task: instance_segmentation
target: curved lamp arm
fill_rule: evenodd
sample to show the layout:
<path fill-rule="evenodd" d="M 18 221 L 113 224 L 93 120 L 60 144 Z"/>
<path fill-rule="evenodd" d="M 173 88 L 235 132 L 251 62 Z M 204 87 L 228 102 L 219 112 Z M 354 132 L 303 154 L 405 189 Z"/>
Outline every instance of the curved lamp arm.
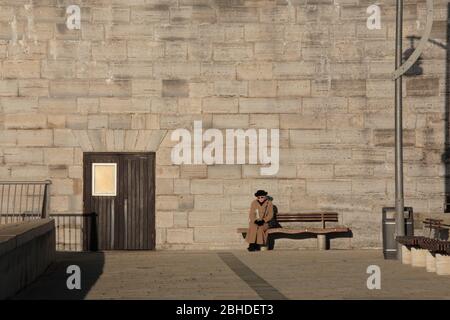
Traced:
<path fill-rule="evenodd" d="M 420 56 L 425 47 L 426 43 L 427 43 L 430 36 L 433 22 L 433 0 L 426 0 L 427 10 L 426 21 L 425 32 L 421 38 L 419 43 L 415 50 L 409 57 L 406 62 L 405 62 L 397 69 L 392 73 L 392 80 L 396 79 L 405 73 L 417 60 Z"/>

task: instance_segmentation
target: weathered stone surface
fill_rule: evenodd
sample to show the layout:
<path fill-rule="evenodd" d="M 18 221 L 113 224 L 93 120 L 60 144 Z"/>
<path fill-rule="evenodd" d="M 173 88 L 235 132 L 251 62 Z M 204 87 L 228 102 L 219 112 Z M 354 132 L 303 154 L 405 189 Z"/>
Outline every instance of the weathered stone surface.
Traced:
<path fill-rule="evenodd" d="M 82 212 L 83 152 L 156 152 L 156 235 L 159 247 L 167 249 L 208 248 L 230 248 L 240 240 L 233 228 L 245 225 L 249 202 L 258 188 L 268 189 L 282 212 L 333 210 L 342 214 L 342 222 L 353 229 L 352 247 L 381 247 L 379 210 L 394 198 L 394 86 L 390 76 L 394 64 L 395 4 L 391 1 L 381 10 L 381 30 L 369 30 L 366 25 L 368 1 L 342 0 L 338 6 L 331 0 L 256 1 L 252 0 L 149 0 L 117 1 L 99 0 L 82 2 L 82 30 L 67 30 L 64 21 L 64 1 L 45 0 L 38 6 L 28 7 L 26 1 L 3 0 L 0 6 L 0 176 L 6 179 L 55 179 L 60 187 L 53 190 L 52 208 L 58 212 Z M 445 164 L 446 129 L 446 108 L 445 49 L 430 43 L 422 55 L 422 75 L 404 78 L 404 118 L 405 201 L 424 214 L 443 211 L 448 173 Z M 175 129 L 193 129 L 193 121 L 203 121 L 203 129 L 279 129 L 279 170 L 274 176 L 261 176 L 261 164 L 173 164 L 170 151 L 179 142 L 170 140 Z M 426 7 L 423 2 L 412 0 L 405 4 L 405 34 L 421 33 L 415 20 L 425 21 Z M 446 36 L 447 4 L 442 0 L 436 0 L 433 37 L 444 42 Z M 315 241 L 305 241 L 305 247 L 315 247 Z"/>

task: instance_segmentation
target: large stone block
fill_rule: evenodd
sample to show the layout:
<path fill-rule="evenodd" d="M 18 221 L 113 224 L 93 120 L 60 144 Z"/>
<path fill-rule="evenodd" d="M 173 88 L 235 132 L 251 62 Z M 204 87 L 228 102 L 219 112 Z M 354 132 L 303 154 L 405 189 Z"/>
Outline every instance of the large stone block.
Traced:
<path fill-rule="evenodd" d="M 348 99 L 343 97 L 335 97 L 331 98 L 327 97 L 319 98 L 310 98 L 306 97 L 302 99 L 302 108 L 303 114 L 316 114 L 321 117 L 322 117 L 324 113 L 330 113 L 334 114 L 339 113 L 339 114 L 343 113 L 347 113 L 348 107 Z"/>
<path fill-rule="evenodd" d="M 279 79 L 304 79 L 312 77 L 317 71 L 315 63 L 303 61 L 301 62 L 278 62 L 274 63 L 273 70 L 273 74 L 274 78 Z"/>
<path fill-rule="evenodd" d="M 192 6 L 174 7 L 170 7 L 170 18 L 172 24 L 186 24 L 190 23 L 205 24 L 211 24 L 215 23 L 217 19 L 215 9 L 207 5 L 201 5 L 201 3 L 198 5 L 194 2 Z"/>
<path fill-rule="evenodd" d="M 78 109 L 77 106 L 77 102 L 76 98 L 55 98 L 39 97 L 39 111 L 46 113 L 59 114 L 70 114 L 77 113 Z"/>
<path fill-rule="evenodd" d="M 277 86 L 277 92 L 278 96 L 294 96 L 298 97 L 303 96 L 310 96 L 311 94 L 311 85 L 309 80 L 289 80 L 287 81 L 283 80 L 279 80 Z"/>
<path fill-rule="evenodd" d="M 48 79 L 58 79 L 63 78 L 65 79 L 74 77 L 76 73 L 76 66 L 75 61 L 51 60 L 44 60 L 41 64 L 41 77 Z"/>
<path fill-rule="evenodd" d="M 53 130 L 43 129 L 45 130 L 17 130 L 17 144 L 20 146 L 51 146 L 53 143 Z"/>
<path fill-rule="evenodd" d="M 204 96 L 211 95 L 212 90 L 214 90 L 216 95 L 223 96 L 247 96 L 248 92 L 248 83 L 245 81 L 235 81 L 231 80 L 227 81 L 220 80 L 214 82 L 214 86 L 213 88 L 209 86 L 202 92 Z"/>
<path fill-rule="evenodd" d="M 188 97 L 189 95 L 189 86 L 187 82 L 183 80 L 163 80 L 162 85 L 162 96 L 165 97 Z"/>
<path fill-rule="evenodd" d="M 313 180 L 311 181 L 307 181 L 306 186 L 307 194 L 310 195 L 347 195 L 351 194 L 352 188 L 351 181 L 347 180 L 341 180 L 343 181 L 335 180 L 319 180 L 315 181 Z"/>
<path fill-rule="evenodd" d="M 135 40 L 140 40 L 144 41 L 153 40 L 154 36 L 153 26 L 148 24 L 136 24 L 120 24 L 112 25 L 106 28 L 105 37 L 107 39 L 122 40 L 126 39 Z"/>
<path fill-rule="evenodd" d="M 250 81 L 249 84 L 249 97 L 276 97 L 277 95 L 277 85 L 276 81 L 264 80 L 257 80 L 255 81 Z"/>
<path fill-rule="evenodd" d="M 33 164 L 43 164 L 43 158 L 44 160 L 43 152 L 42 148 L 4 148 L 3 153 L 4 161 L 9 164 L 15 164 L 19 163 L 28 164 L 26 163 Z"/>
<path fill-rule="evenodd" d="M 47 126 L 47 119 L 46 115 L 42 114 L 21 114 L 9 114 L 5 115 L 4 120 L 4 125 L 6 129 L 45 129 Z"/>
<path fill-rule="evenodd" d="M 167 229 L 167 243 L 172 244 L 189 244 L 194 242 L 194 229 L 190 228 L 189 229 L 185 228 L 175 228 L 171 229 Z"/>
<path fill-rule="evenodd" d="M 205 79 L 214 80 L 236 80 L 236 68 L 235 63 L 225 62 L 201 62 L 201 77 Z"/>
<path fill-rule="evenodd" d="M 366 94 L 366 80 L 331 80 L 331 89 L 334 94 L 339 97 L 344 97 L 365 96 Z M 368 93 L 367 96 L 373 96 Z M 376 97 L 379 94 L 374 93 Z M 374 84 L 374 82 L 370 82 L 370 84 Z M 372 90 L 372 86 L 368 87 Z M 383 97 L 384 93 L 381 93 Z M 374 89 L 377 90 L 379 89 Z"/>
<path fill-rule="evenodd" d="M 18 94 L 18 84 L 16 80 L 0 80 L 0 96 L 17 96 Z"/>
<path fill-rule="evenodd" d="M 49 96 L 49 81 L 47 80 L 36 79 L 33 79 L 29 80 L 21 80 L 19 81 L 19 85 L 18 92 L 20 96 Z M 2 85 L 0 81 L 0 97 L 2 94 L 2 88 L 1 90 Z M 17 95 L 17 87 L 14 91 L 13 97 Z"/>
<path fill-rule="evenodd" d="M 283 129 L 326 129 L 326 118 L 322 116 L 318 115 L 310 114 L 303 115 L 297 114 L 280 114 L 280 128 Z M 302 132 L 301 130 L 297 132 Z"/>
<path fill-rule="evenodd" d="M 269 62 L 247 62 L 238 64 L 236 69 L 237 75 L 237 80 L 271 80 L 273 77 L 273 64 Z"/>
<path fill-rule="evenodd" d="M 221 216 L 220 211 L 193 211 L 188 213 L 188 226 L 190 227 L 207 226 L 215 226 L 220 225 L 221 221 Z"/>
<path fill-rule="evenodd" d="M 223 194 L 223 184 L 221 180 L 203 179 L 195 179 L 191 180 L 191 193 L 194 194 Z"/>
<path fill-rule="evenodd" d="M 48 166 L 36 165 L 21 165 L 19 166 L 12 166 L 11 169 L 11 177 L 17 179 L 27 179 L 31 180 L 36 179 L 47 179 L 49 174 L 49 170 Z"/>
<path fill-rule="evenodd" d="M 297 168 L 297 176 L 298 178 L 307 179 L 322 179 L 333 178 L 334 173 L 333 166 L 332 164 L 305 164 L 303 165 L 298 165 Z"/>
<path fill-rule="evenodd" d="M 439 93 L 439 78 L 427 78 L 419 79 L 416 78 L 412 79 L 407 79 L 406 84 L 406 94 L 409 96 L 437 96 Z"/>
<path fill-rule="evenodd" d="M 214 165 L 208 166 L 208 178 L 213 179 L 239 179 L 241 176 L 241 166 L 239 165 L 227 165 L 223 164 L 225 165 Z"/>
<path fill-rule="evenodd" d="M 92 47 L 92 55 L 93 59 L 98 60 L 113 60 L 118 61 L 127 59 L 127 45 L 126 41 L 120 40 L 110 40 L 112 41 L 98 42 L 93 42 Z"/>
<path fill-rule="evenodd" d="M 119 80 L 108 79 L 104 80 L 91 80 L 89 84 L 89 96 L 96 97 L 130 97 L 132 92 L 132 82 L 129 80 Z"/>
<path fill-rule="evenodd" d="M 217 16 L 219 22 L 230 23 L 247 23 L 258 22 L 259 17 L 258 12 L 258 8 L 254 7 L 233 7 L 221 6 L 218 10 Z"/>
<path fill-rule="evenodd" d="M 88 91 L 89 93 L 89 81 L 77 80 L 69 79 L 71 80 L 54 80 L 50 81 L 50 92 L 51 96 L 58 97 L 74 97 L 85 96 Z"/>
<path fill-rule="evenodd" d="M 200 77 L 200 63 L 194 62 L 154 62 L 154 76 L 158 78 L 175 79 L 192 79 Z"/>
<path fill-rule="evenodd" d="M 203 99 L 202 108 L 203 112 L 206 113 L 237 113 L 238 111 L 238 99 L 236 98 L 230 98 L 210 97 L 212 98 L 207 98 Z"/>
<path fill-rule="evenodd" d="M 244 33 L 245 35 L 245 40 L 250 42 L 253 41 L 269 41 L 282 40 L 284 33 L 284 25 L 262 24 L 246 24 Z"/>
<path fill-rule="evenodd" d="M 35 60 L 7 60 L 3 62 L 2 72 L 4 79 L 17 79 L 36 78 L 40 78 L 40 63 L 38 60 L 34 61 Z"/>
<path fill-rule="evenodd" d="M 185 41 L 194 40 L 198 38 L 198 25 L 172 25 L 166 24 L 168 25 L 160 25 L 155 28 L 155 40 L 172 41 Z"/>
<path fill-rule="evenodd" d="M 256 98 L 239 98 L 239 112 L 242 113 L 298 113 L 302 104 L 296 99 L 257 98 Z"/>
<path fill-rule="evenodd" d="M 105 97 L 100 99 L 100 112 L 105 113 L 148 113 L 151 107 L 149 99 L 143 98 L 131 98 L 133 99 L 125 98 L 119 98 L 121 97 L 113 98 L 109 98 Z"/>
<path fill-rule="evenodd" d="M 213 128 L 222 129 L 234 129 L 232 128 L 240 129 L 244 129 L 249 127 L 249 115 L 241 114 L 214 114 L 213 117 Z"/>
<path fill-rule="evenodd" d="M 46 148 L 44 153 L 45 163 L 53 165 L 61 164 L 68 165 L 72 165 L 74 160 L 74 153 L 73 148 L 65 148 L 60 147 L 56 148 Z"/>
<path fill-rule="evenodd" d="M 279 129 L 280 127 L 281 120 L 280 119 L 281 115 L 275 114 L 250 114 L 249 127 L 253 128 L 270 129 L 274 128 Z"/>
<path fill-rule="evenodd" d="M 161 211 L 157 211 L 156 214 L 155 224 L 156 228 L 170 228 L 174 226 L 174 213 L 172 212 Z"/>
<path fill-rule="evenodd" d="M 0 136 L 0 145 L 3 147 L 11 146 L 15 146 L 17 143 L 17 131 L 15 130 L 2 130 Z"/>
<path fill-rule="evenodd" d="M 164 43 L 155 41 L 145 41 L 131 40 L 127 42 L 127 55 L 130 60 L 145 61 L 153 61 L 162 58 L 164 55 Z"/>
<path fill-rule="evenodd" d="M 194 202 L 194 206 L 195 210 L 209 211 L 222 210 L 230 210 L 231 208 L 230 203 L 230 199 L 226 198 L 222 196 L 214 195 L 195 195 Z"/>
<path fill-rule="evenodd" d="M 250 60 L 253 55 L 253 47 L 251 44 L 241 43 L 225 43 L 221 44 L 217 44 L 213 46 L 213 59 L 216 61 L 241 61 Z"/>
<path fill-rule="evenodd" d="M 178 210 L 179 207 L 178 202 L 178 197 L 173 195 L 157 195 L 156 198 L 156 208 L 158 212 L 158 210 L 165 211 L 169 211 Z"/>
<path fill-rule="evenodd" d="M 203 242 L 211 244 L 214 243 L 222 243 L 228 245 L 228 246 L 233 243 L 239 243 L 241 240 L 241 235 L 236 233 L 236 226 L 213 226 L 207 227 L 209 226 L 201 227 L 194 227 L 194 239 L 197 244 Z"/>
<path fill-rule="evenodd" d="M 59 40 L 49 40 L 49 50 L 48 54 L 49 58 L 56 60 L 56 59 L 61 60 L 89 60 L 91 53 L 91 41 L 81 41 Z M 100 46 L 100 44 L 97 45 Z"/>

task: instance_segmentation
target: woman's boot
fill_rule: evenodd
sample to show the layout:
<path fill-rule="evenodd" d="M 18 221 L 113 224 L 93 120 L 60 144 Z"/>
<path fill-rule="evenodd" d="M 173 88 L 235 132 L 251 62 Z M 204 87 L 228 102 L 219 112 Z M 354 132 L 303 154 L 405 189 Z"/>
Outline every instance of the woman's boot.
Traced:
<path fill-rule="evenodd" d="M 250 243 L 248 248 L 246 249 L 249 251 L 255 251 L 255 244 L 254 243 Z"/>

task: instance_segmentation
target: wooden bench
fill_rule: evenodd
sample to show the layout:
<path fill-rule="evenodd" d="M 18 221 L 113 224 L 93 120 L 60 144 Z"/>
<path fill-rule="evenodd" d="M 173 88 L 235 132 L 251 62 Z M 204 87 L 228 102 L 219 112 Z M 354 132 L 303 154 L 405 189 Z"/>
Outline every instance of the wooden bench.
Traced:
<path fill-rule="evenodd" d="M 425 249 L 433 253 L 437 253 L 449 255 L 450 253 L 450 241 L 444 241 L 421 236 L 397 236 L 396 239 L 399 243 L 410 248 L 413 247 L 418 248 Z"/>
<path fill-rule="evenodd" d="M 430 230 L 430 237 L 420 236 L 397 236 L 396 239 L 399 243 L 410 248 L 412 247 L 417 248 L 425 249 L 431 252 L 431 253 L 450 254 L 450 241 L 439 240 L 440 234 L 442 230 L 447 230 L 450 225 L 444 224 L 442 219 L 435 219 L 427 218 L 422 221 L 424 227 Z M 435 230 L 434 238 L 431 238 L 431 230 Z"/>
<path fill-rule="evenodd" d="M 320 222 L 322 227 L 291 227 L 271 228 L 267 230 L 268 236 L 268 249 L 271 250 L 274 248 L 274 244 L 275 238 L 291 238 L 294 236 L 305 236 L 316 235 L 318 248 L 320 250 L 326 250 L 329 246 L 329 236 L 338 234 L 351 236 L 351 231 L 349 228 L 341 226 L 329 227 L 325 226 L 327 222 L 338 222 L 338 213 L 334 212 L 311 212 L 307 213 L 295 213 L 277 214 L 277 222 L 282 223 L 299 223 Z M 241 235 L 245 238 L 249 228 L 238 228 L 237 232 L 243 234 Z M 297 237 L 297 239 L 303 239 L 306 237 Z"/>
<path fill-rule="evenodd" d="M 429 229 L 430 233 L 429 235 L 431 238 L 431 233 L 434 229 L 434 238 L 439 238 L 441 237 L 443 232 L 446 232 L 448 237 L 448 230 L 450 226 L 450 225 L 446 224 L 444 224 L 442 219 L 437 219 L 427 218 L 422 222 L 425 228 Z"/>

